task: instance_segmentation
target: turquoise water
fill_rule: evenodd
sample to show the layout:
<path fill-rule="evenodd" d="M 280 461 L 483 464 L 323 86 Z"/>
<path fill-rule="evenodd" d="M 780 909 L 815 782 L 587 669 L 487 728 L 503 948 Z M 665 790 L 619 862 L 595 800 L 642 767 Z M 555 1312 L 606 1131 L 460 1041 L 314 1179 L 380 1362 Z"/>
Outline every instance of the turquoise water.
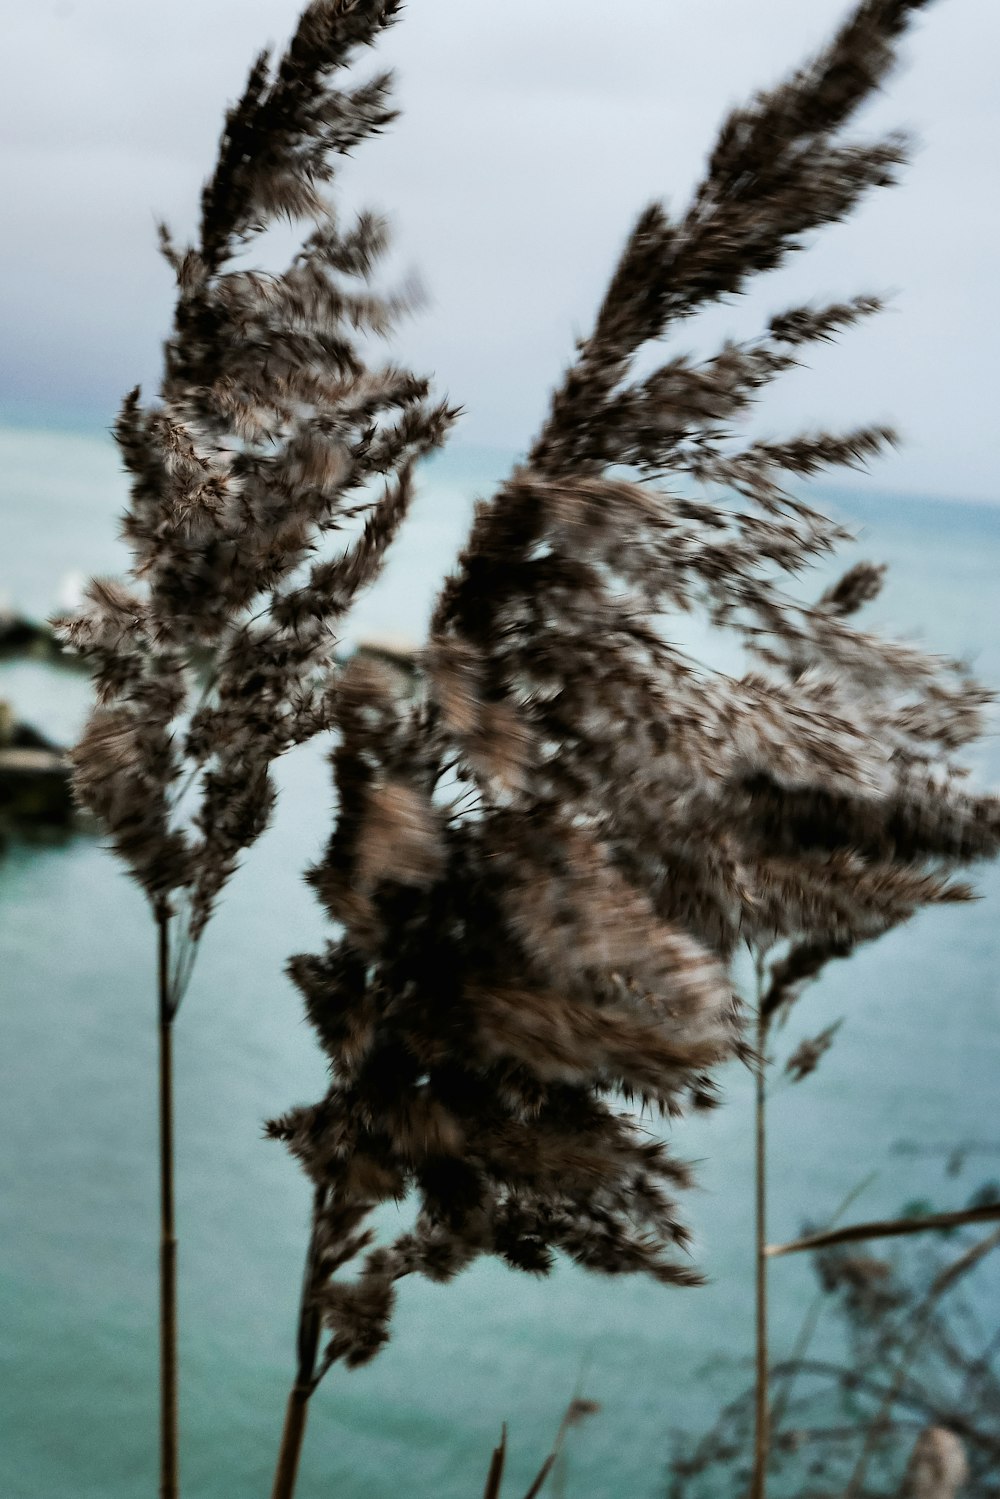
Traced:
<path fill-rule="evenodd" d="M 124 1499 L 156 1493 L 154 1045 L 151 936 L 142 901 L 97 842 L 81 838 L 59 847 L 9 849 L 0 861 L 0 935 L 4 1080 L 0 1098 L 0 1493 L 7 1499 Z M 482 1264 L 448 1287 L 403 1283 L 392 1344 L 368 1370 L 331 1374 L 313 1404 L 300 1499 L 388 1499 L 400 1493 L 459 1499 L 481 1492 L 489 1452 L 505 1419 L 513 1450 L 508 1495 L 525 1488 L 578 1381 L 603 1410 L 572 1437 L 564 1483 L 571 1499 L 652 1499 L 662 1492 L 670 1429 L 699 1431 L 719 1402 L 744 1385 L 751 1326 L 750 1079 L 736 1067 L 726 1075 L 726 1105 L 711 1117 L 675 1127 L 676 1148 L 702 1165 L 687 1209 L 710 1286 L 685 1292 L 600 1279 L 563 1266 L 546 1282 Z M 276 824 L 250 855 L 207 936 L 177 1031 L 184 1492 L 192 1499 L 266 1496 L 292 1361 L 294 1320 L 308 1206 L 306 1185 L 279 1147 L 260 1139 L 261 1120 L 322 1089 L 322 1069 L 282 966 L 288 954 L 321 941 L 323 924 L 299 875 L 325 838 L 329 792 L 321 753 L 309 747 L 283 764 Z M 1000 1059 L 1000 879 L 988 871 L 977 906 L 929 913 L 832 972 L 802 1003 L 786 1045 L 844 1015 L 847 1021 L 816 1077 L 776 1095 L 772 1112 L 772 1237 L 793 1237 L 804 1218 L 823 1219 L 869 1170 L 879 1174 L 853 1212 L 871 1217 L 923 1196 L 942 1208 L 960 1204 L 981 1179 L 1000 1176 L 1000 1127 L 993 1110 Z M 893 579 L 879 618 L 975 661 L 984 679 L 1000 684 L 994 616 L 1000 561 L 1000 509 L 872 494 L 830 495 L 866 532 L 861 554 L 891 562 Z M 0 512 L 5 540 L 0 590 L 29 612 L 46 613 L 74 574 L 120 567 L 113 524 L 126 496 L 110 443 L 83 435 L 0 430 Z M 434 586 L 452 557 L 474 496 L 505 468 L 503 454 L 457 453 L 431 469 L 411 532 L 389 575 L 359 611 L 353 632 L 419 635 Z M 71 736 L 86 704 L 80 678 L 23 665 L 0 670 L 0 693 L 56 735 Z M 789 1345 L 812 1287 L 807 1265 L 788 1259 L 773 1267 L 776 1351 Z M 964 1140 L 977 1146 L 960 1178 L 946 1178 L 940 1152 Z M 992 739 L 980 757 L 980 778 L 1000 783 L 1000 749 Z"/>

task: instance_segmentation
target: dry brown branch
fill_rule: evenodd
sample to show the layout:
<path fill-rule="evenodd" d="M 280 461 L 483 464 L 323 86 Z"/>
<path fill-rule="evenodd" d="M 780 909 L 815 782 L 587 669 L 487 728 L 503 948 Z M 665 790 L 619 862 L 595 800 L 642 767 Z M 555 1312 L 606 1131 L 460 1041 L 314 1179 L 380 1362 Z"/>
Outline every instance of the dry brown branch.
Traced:
<path fill-rule="evenodd" d="M 811 1235 L 783 1244 L 767 1245 L 765 1255 L 772 1257 L 829 1247 L 845 1243 L 887 1237 L 895 1237 L 1000 1220 L 1000 1204 L 987 1205 L 950 1212 L 856 1224 Z"/>
<path fill-rule="evenodd" d="M 1000 1244 L 1000 1228 L 970 1246 L 945 1267 L 934 1279 L 926 1295 L 914 1314 L 909 1336 L 900 1354 L 892 1382 L 870 1426 L 846 1491 L 845 1499 L 856 1499 L 861 1493 L 868 1466 L 884 1429 L 893 1404 L 903 1386 L 914 1358 L 926 1335 L 939 1301 L 967 1274 Z"/>

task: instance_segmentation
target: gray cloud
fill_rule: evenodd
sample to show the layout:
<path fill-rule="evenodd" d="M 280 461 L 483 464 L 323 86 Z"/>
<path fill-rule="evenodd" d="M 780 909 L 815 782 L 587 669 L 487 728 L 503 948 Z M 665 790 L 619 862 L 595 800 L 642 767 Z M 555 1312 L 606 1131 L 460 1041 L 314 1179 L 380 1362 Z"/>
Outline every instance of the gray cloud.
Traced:
<path fill-rule="evenodd" d="M 613 8 L 586 0 L 413 0 L 383 51 L 399 72 L 404 117 L 389 136 L 364 148 L 344 174 L 343 195 L 389 209 L 397 227 L 398 269 L 418 268 L 431 303 L 402 334 L 403 352 L 465 405 L 464 440 L 519 447 L 529 439 L 547 391 L 588 322 L 619 243 L 639 207 L 652 196 L 679 204 L 690 189 L 724 109 L 816 49 L 847 7 L 834 0 L 619 0 Z M 282 41 L 296 18 L 295 0 L 175 0 L 170 7 L 142 7 L 120 0 L 39 0 L 6 19 L 7 78 L 0 106 L 0 191 L 7 206 L 0 327 L 4 350 L 0 404 L 75 409 L 106 424 L 122 390 L 138 379 L 153 383 L 171 303 L 169 277 L 153 248 L 153 219 L 162 213 L 183 233 L 190 229 L 227 100 L 239 91 L 249 59 L 262 44 Z M 902 188 L 878 197 L 740 306 L 718 309 L 700 323 L 703 337 L 752 327 L 764 312 L 806 296 L 898 288 L 894 311 L 822 356 L 768 405 L 764 421 L 776 432 L 805 421 L 893 417 L 910 441 L 878 469 L 877 482 L 887 487 L 997 498 L 992 346 L 1000 310 L 995 265 L 999 223 L 995 161 L 1000 119 L 993 74 L 1000 41 L 1000 9 L 993 0 L 940 0 L 914 29 L 903 68 L 863 122 L 872 129 L 902 123 L 916 127 L 923 144 Z"/>

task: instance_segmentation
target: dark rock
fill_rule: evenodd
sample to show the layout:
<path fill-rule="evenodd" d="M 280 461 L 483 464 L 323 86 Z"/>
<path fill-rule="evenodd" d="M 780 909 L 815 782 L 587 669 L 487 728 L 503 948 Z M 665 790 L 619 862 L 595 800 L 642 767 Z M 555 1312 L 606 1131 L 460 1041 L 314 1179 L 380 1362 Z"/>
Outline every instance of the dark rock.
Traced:
<path fill-rule="evenodd" d="M 0 748 L 0 816 L 12 824 L 69 828 L 74 820 L 74 807 L 70 781 L 70 766 L 65 756 L 48 748 Z"/>
<path fill-rule="evenodd" d="M 0 822 L 10 829 L 39 831 L 43 829 L 66 830 L 75 822 L 75 812 L 71 789 L 71 767 L 66 753 L 33 726 L 17 721 L 9 705 L 0 700 Z"/>
<path fill-rule="evenodd" d="M 44 750 L 56 755 L 61 756 L 64 752 L 58 745 L 32 726 L 25 723 L 14 723 L 6 747 L 17 749 Z"/>
<path fill-rule="evenodd" d="M 0 613 L 0 659 L 25 656 L 47 659 L 61 654 L 61 649 L 50 626 L 10 613 Z"/>
<path fill-rule="evenodd" d="M 76 671 L 87 670 L 87 664 L 80 656 L 64 648 L 49 623 L 36 621 L 14 613 L 0 610 L 0 661 L 12 659 L 29 659 L 57 665 Z"/>

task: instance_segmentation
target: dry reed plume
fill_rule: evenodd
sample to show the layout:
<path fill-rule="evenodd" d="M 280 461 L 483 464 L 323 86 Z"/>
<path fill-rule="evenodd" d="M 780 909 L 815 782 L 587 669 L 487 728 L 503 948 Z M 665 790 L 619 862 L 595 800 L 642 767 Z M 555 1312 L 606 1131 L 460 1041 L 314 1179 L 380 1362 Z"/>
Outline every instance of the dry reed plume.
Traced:
<path fill-rule="evenodd" d="M 388 75 L 338 88 L 331 80 L 394 19 L 396 4 L 317 0 L 305 10 L 290 45 L 275 66 L 263 52 L 253 65 L 243 97 L 228 112 L 214 171 L 203 188 L 198 243 L 181 249 L 161 226 L 161 248 L 177 279 L 176 311 L 158 400 L 144 404 L 137 389 L 125 398 L 114 432 L 132 485 L 122 530 L 132 552 L 131 579 L 92 581 L 86 611 L 58 623 L 62 639 L 91 662 L 99 701 L 74 752 L 75 788 L 150 901 L 159 932 L 162 1377 L 161 1494 L 177 1494 L 176 1245 L 173 1206 L 171 1029 L 205 924 L 241 855 L 269 823 L 275 796 L 269 769 L 276 756 L 331 726 L 336 689 L 330 675 L 336 628 L 360 590 L 374 580 L 411 501 L 414 463 L 440 442 L 455 412 L 430 400 L 427 380 L 372 356 L 406 306 L 406 298 L 380 295 L 372 280 L 387 243 L 386 224 L 370 212 L 342 224 L 325 194 L 339 158 L 392 120 Z M 309 229 L 288 267 L 277 273 L 250 268 L 245 258 L 271 224 L 304 220 Z M 331 553 L 322 546 L 332 536 L 348 542 Z"/>
<path fill-rule="evenodd" d="M 340 683 L 333 769 L 339 809 L 328 850 L 309 877 L 338 932 L 322 954 L 295 958 L 290 967 L 331 1068 L 327 1097 L 272 1124 L 314 1182 L 316 1201 L 290 1417 L 301 1441 L 305 1404 L 331 1363 L 364 1364 L 386 1342 L 397 1282 L 412 1271 L 443 1281 L 485 1253 L 532 1273 L 548 1272 L 557 1253 L 605 1273 L 646 1272 L 667 1283 L 696 1283 L 674 1197 L 689 1172 L 625 1106 L 632 1099 L 670 1116 L 713 1101 L 712 1070 L 743 1047 L 732 961 L 745 944 L 757 954 L 761 983 L 758 1038 L 824 965 L 932 903 L 969 898 L 954 872 L 1000 845 L 1000 806 L 968 789 L 959 752 L 979 735 L 988 695 L 961 666 L 859 628 L 853 616 L 879 593 L 884 569 L 861 563 L 811 601 L 787 586 L 846 539 L 846 532 L 796 495 L 799 482 L 825 468 L 862 465 L 894 438 L 883 426 L 764 440 L 739 435 L 764 389 L 809 348 L 879 310 L 873 295 L 774 315 L 762 335 L 699 360 L 676 352 L 643 374 L 649 346 L 677 338 L 689 317 L 780 265 L 816 228 L 843 218 L 870 189 L 893 183 L 907 147 L 899 134 L 870 142 L 844 136 L 852 115 L 884 78 L 916 3 L 864 0 L 816 61 L 725 120 L 689 209 L 675 221 L 656 203 L 639 215 L 588 337 L 581 342 L 529 454 L 492 499 L 479 505 L 468 542 L 436 605 L 419 701 L 405 704 L 371 666 L 355 665 Z M 692 611 L 739 641 L 747 669 L 735 677 L 688 658 L 670 642 L 672 617 Z M 413 1201 L 413 1228 L 380 1244 L 368 1219 L 381 1202 Z M 761 1394 L 757 1493 L 762 1492 L 768 1421 Z M 760 1116 L 760 1244 L 763 1263 L 763 1120 Z M 281 1468 L 274 1499 L 292 1493 Z M 355 1280 L 337 1273 L 362 1255 Z M 765 1360 L 763 1269 L 758 1290 Z"/>
<path fill-rule="evenodd" d="M 373 580 L 410 504 L 414 461 L 439 444 L 455 412 L 428 401 L 428 382 L 391 364 L 371 363 L 372 335 L 385 338 L 406 301 L 378 294 L 371 281 L 388 239 L 385 223 L 367 212 L 342 225 L 323 193 L 339 157 L 392 120 L 387 75 L 349 89 L 334 88 L 329 77 L 392 21 L 395 5 L 331 3 L 311 4 L 277 68 L 262 54 L 254 65 L 243 98 L 229 111 L 214 172 L 203 189 L 199 244 L 180 250 L 163 227 L 160 242 L 178 285 L 174 330 L 166 345 L 161 397 L 145 406 L 137 389 L 126 397 L 115 432 L 133 487 L 122 530 L 133 554 L 132 586 L 96 579 L 85 612 L 60 622 L 63 639 L 92 662 L 100 702 L 74 754 L 78 795 L 106 826 L 114 846 L 157 910 L 185 905 L 188 938 L 195 943 L 238 859 L 268 823 L 274 797 L 268 768 L 276 756 L 331 725 L 333 709 L 329 671 L 337 626 L 358 592 Z M 313 226 L 287 268 L 278 274 L 245 268 L 241 259 L 268 227 L 280 219 L 305 220 Z M 319 554 L 322 540 L 343 532 L 362 515 L 365 527 L 338 556 Z"/>

